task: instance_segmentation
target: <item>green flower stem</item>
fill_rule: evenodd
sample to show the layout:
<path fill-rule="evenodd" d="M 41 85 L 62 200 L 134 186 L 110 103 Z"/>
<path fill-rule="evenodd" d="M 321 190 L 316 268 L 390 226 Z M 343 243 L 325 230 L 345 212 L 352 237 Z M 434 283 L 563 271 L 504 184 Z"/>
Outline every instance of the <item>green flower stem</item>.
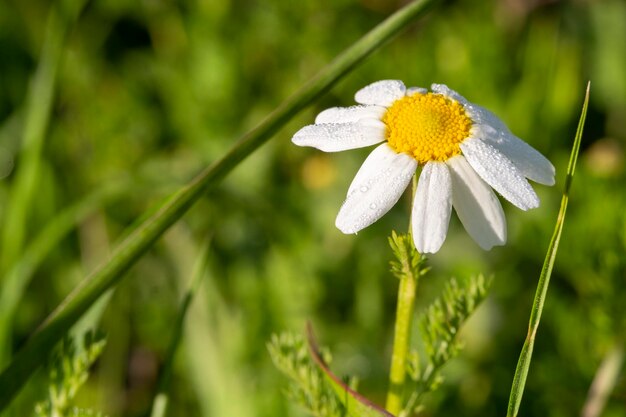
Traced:
<path fill-rule="evenodd" d="M 411 262 L 411 257 L 404 248 L 402 255 L 403 263 L 402 267 L 403 273 L 401 276 L 399 284 L 393 347 L 389 379 L 389 387 L 386 402 L 386 410 L 397 416 L 402 409 L 402 397 L 406 380 L 407 358 L 410 342 L 410 332 L 417 287 L 418 276 L 415 276 L 412 272 L 413 270 L 407 262 Z M 418 176 L 416 172 L 412 179 L 411 197 L 411 201 L 413 201 L 417 188 Z M 409 225 L 409 237 L 412 229 L 412 224 L 410 220 Z"/>
<path fill-rule="evenodd" d="M 254 129 L 240 139 L 226 155 L 207 168 L 186 186 L 176 193 L 155 213 L 138 226 L 116 250 L 110 260 L 84 280 L 57 308 L 36 331 L 0 376 L 0 410 L 5 408 L 30 376 L 42 363 L 50 349 L 101 295 L 116 284 L 123 275 L 155 242 L 167 229 L 184 215 L 187 211 L 210 187 L 214 186 L 234 168 L 269 139 L 296 114 L 314 101 L 370 54 L 425 12 L 437 0 L 417 0 L 400 9 L 360 39 L 339 56 L 272 113 Z"/>
<path fill-rule="evenodd" d="M 563 227 L 569 197 L 569 193 L 579 152 L 589 99 L 590 83 L 588 83 L 583 106 L 567 170 L 566 179 L 561 204 L 556 223 L 539 279 L 530 317 L 527 336 L 521 351 L 515 373 L 511 390 L 507 412 L 507 417 L 515 417 L 518 413 L 532 356 L 534 343 L 546 297 L 553 267 Z"/>
<path fill-rule="evenodd" d="M 390 384 L 387 396 L 386 405 L 386 410 L 395 415 L 398 415 L 402 409 L 402 396 L 404 391 L 406 376 L 407 362 L 410 340 L 412 319 L 416 295 L 418 277 L 414 276 L 411 272 L 403 276 L 400 281 L 398 293 L 398 300 L 394 333 L 394 338 L 390 374 Z M 410 271 L 409 266 L 405 270 Z"/>

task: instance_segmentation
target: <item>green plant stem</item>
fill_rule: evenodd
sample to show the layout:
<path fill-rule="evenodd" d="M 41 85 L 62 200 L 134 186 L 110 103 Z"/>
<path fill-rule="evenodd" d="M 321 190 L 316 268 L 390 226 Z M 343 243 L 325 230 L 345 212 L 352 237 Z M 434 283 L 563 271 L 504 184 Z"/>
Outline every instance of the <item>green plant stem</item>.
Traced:
<path fill-rule="evenodd" d="M 515 373 L 511 390 L 507 412 L 507 417 L 514 417 L 518 414 L 532 357 L 533 348 L 545 301 L 563 227 L 569 197 L 569 193 L 579 152 L 589 99 L 590 83 L 588 83 L 583 106 L 568 166 L 562 199 L 554 230 L 542 269 L 536 291 L 529 321 L 528 333 L 521 351 Z"/>
<path fill-rule="evenodd" d="M 235 167 L 263 144 L 300 111 L 310 104 L 375 50 L 428 10 L 438 0 L 417 0 L 403 7 L 361 38 L 333 61 L 272 113 L 254 129 L 241 138 L 226 155 L 207 168 L 188 184 L 176 193 L 156 212 L 135 229 L 114 253 L 109 261 L 86 278 L 55 310 L 41 325 L 0 375 L 0 410 L 4 409 L 34 371 L 40 366 L 50 349 L 100 296 L 117 283 L 122 276 L 155 242 L 167 229 L 184 215 L 187 211 L 210 187 L 214 186 Z"/>
<path fill-rule="evenodd" d="M 410 342 L 410 332 L 417 286 L 418 276 L 413 275 L 411 267 L 407 262 L 410 262 L 411 257 L 405 251 L 404 255 L 403 274 L 399 284 L 395 326 L 394 327 L 394 338 L 389 380 L 389 387 L 386 402 L 386 410 L 397 416 L 402 409 L 402 399 L 406 378 L 407 360 Z M 411 201 L 413 201 L 417 188 L 418 178 L 417 173 L 412 177 Z M 411 220 L 410 219 L 408 230 L 410 235 L 412 229 Z"/>
<path fill-rule="evenodd" d="M 402 409 L 402 397 L 405 386 L 408 355 L 414 306 L 415 302 L 418 278 L 411 273 L 407 273 L 401 278 L 398 293 L 398 301 L 396 313 L 393 348 L 390 373 L 390 383 L 386 403 L 386 409 L 394 415 L 398 415 Z M 410 272 L 410 266 L 405 269 Z"/>

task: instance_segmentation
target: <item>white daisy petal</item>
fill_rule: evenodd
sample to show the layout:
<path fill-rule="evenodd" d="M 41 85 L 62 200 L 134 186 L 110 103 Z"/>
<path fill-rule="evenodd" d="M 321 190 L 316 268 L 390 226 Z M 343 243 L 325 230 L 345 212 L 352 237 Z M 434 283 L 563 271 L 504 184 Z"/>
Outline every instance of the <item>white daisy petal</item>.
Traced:
<path fill-rule="evenodd" d="M 457 92 L 451 89 L 444 84 L 431 84 L 431 90 L 437 94 L 441 94 L 447 97 L 455 100 L 464 105 L 468 105 L 470 103 L 464 97 Z"/>
<path fill-rule="evenodd" d="M 387 107 L 391 106 L 393 102 L 401 98 L 405 95 L 406 88 L 403 82 L 398 80 L 383 80 L 381 81 L 375 82 L 359 90 L 355 95 L 355 101 L 361 104 L 382 106 Z"/>
<path fill-rule="evenodd" d="M 440 249 L 446 237 L 451 213 L 452 201 L 452 185 L 450 172 L 446 163 L 430 161 L 424 167 L 420 175 L 411 215 L 413 239 L 417 250 L 421 253 L 435 253 Z"/>
<path fill-rule="evenodd" d="M 342 107 L 335 107 L 327 109 L 318 114 L 315 120 L 315 124 L 322 124 L 331 123 L 336 124 L 356 122 L 367 119 L 374 119 L 380 121 L 385 113 L 387 109 L 379 106 L 368 106 L 358 105 L 360 106 Z"/>
<path fill-rule="evenodd" d="M 476 173 L 463 156 L 456 156 L 446 162 L 451 169 L 452 185 L 452 201 L 458 216 L 468 233 L 478 244 L 481 248 L 488 250 L 497 245 L 503 245 L 506 241 L 507 236 L 506 221 L 500 202 L 492 190 Z"/>
<path fill-rule="evenodd" d="M 539 207 L 539 200 L 536 194 L 526 179 L 520 173 L 510 160 L 491 145 L 482 141 L 477 138 L 469 138 L 459 145 L 463 153 L 469 163 L 479 176 L 505 198 L 513 204 L 523 210 Z"/>
<path fill-rule="evenodd" d="M 465 106 L 465 110 L 474 122 L 480 125 L 484 124 L 492 126 L 495 130 L 499 131 L 503 131 L 510 132 L 510 131 L 504 122 L 492 112 L 484 107 L 472 103 Z"/>
<path fill-rule="evenodd" d="M 478 123 L 473 127 L 472 134 L 490 144 L 497 149 L 508 158 L 524 176 L 538 183 L 548 185 L 554 185 L 555 181 L 555 169 L 548 159 L 535 149 L 511 133 L 507 126 L 494 114 L 487 109 L 477 105 L 472 104 L 468 109 L 469 116 Z"/>
<path fill-rule="evenodd" d="M 425 88 L 417 87 L 411 87 L 406 90 L 406 96 L 410 96 L 415 94 L 418 93 L 425 94 L 429 91 Z"/>
<path fill-rule="evenodd" d="M 497 136 L 497 139 L 492 135 L 487 134 L 479 136 L 507 157 L 512 162 L 522 175 L 529 179 L 538 183 L 551 186 L 555 184 L 555 169 L 548 159 L 535 149 L 523 141 L 512 134 L 501 134 Z M 481 132 L 487 131 L 486 127 L 482 127 Z"/>
<path fill-rule="evenodd" d="M 385 126 L 383 122 L 372 120 L 365 123 L 321 124 L 309 125 L 304 127 L 294 134 L 292 142 L 299 146 L 311 146 L 326 152 L 334 152 L 370 146 L 381 142 L 385 140 Z"/>
<path fill-rule="evenodd" d="M 376 148 L 367 158 L 356 175 L 349 189 L 346 200 L 340 210 L 336 220 L 336 227 L 344 233 L 355 233 L 372 224 L 390 210 L 400 198 L 414 174 L 418 163 L 411 157 L 405 154 L 399 154 L 394 151 L 385 143 Z"/>
<path fill-rule="evenodd" d="M 359 189 L 363 189 L 364 184 L 371 183 L 371 178 L 382 173 L 383 169 L 378 167 L 384 167 L 391 174 L 394 167 L 387 167 L 400 162 L 403 163 L 407 159 L 414 160 L 405 154 L 399 154 L 389 147 L 387 143 L 383 143 L 372 151 L 361 166 L 359 170 L 355 175 L 347 191 L 347 197 L 354 193 Z M 417 162 L 414 163 L 413 174 L 417 168 Z"/>

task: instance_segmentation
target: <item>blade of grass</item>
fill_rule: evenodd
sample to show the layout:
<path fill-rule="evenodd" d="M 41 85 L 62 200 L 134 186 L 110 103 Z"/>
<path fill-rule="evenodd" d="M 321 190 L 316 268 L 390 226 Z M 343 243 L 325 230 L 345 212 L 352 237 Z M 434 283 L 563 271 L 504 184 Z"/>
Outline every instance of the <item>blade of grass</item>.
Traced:
<path fill-rule="evenodd" d="M 586 401 L 581 412 L 581 417 L 600 417 L 605 407 L 611 393 L 618 382 L 624 362 L 624 349 L 623 342 L 620 340 L 609 350 L 599 367 L 594 378 L 588 393 Z"/>
<path fill-rule="evenodd" d="M 0 280 L 18 258 L 24 245 L 29 213 L 36 193 L 45 134 L 49 122 L 56 84 L 56 77 L 63 53 L 66 36 L 82 9 L 85 0 L 62 2 L 52 7 L 46 26 L 45 39 L 42 49 L 39 63 L 30 85 L 26 103 L 23 136 L 17 169 L 10 193 L 3 223 L 0 257 Z"/>
<path fill-rule="evenodd" d="M 83 220 L 97 209 L 123 194 L 128 189 L 129 183 L 123 182 L 109 184 L 101 189 L 97 190 L 78 202 L 68 207 L 51 220 L 41 232 L 27 245 L 18 261 L 9 270 L 0 284 L 0 366 L 4 366 L 8 362 L 10 351 L 10 342 L 13 319 L 19 302 L 22 298 L 23 293 L 34 273 L 45 258 L 61 240 Z"/>
<path fill-rule="evenodd" d="M 517 416 L 521 402 L 532 356 L 534 343 L 546 297 L 563 227 L 569 196 L 569 192 L 573 178 L 580 147 L 589 99 L 590 83 L 588 83 L 581 113 L 568 165 L 562 199 L 554 230 L 544 262 L 537 287 L 530 316 L 528 333 L 520 354 L 513 381 L 507 411 L 507 417 L 513 417 Z"/>
<path fill-rule="evenodd" d="M 195 295 L 195 301 L 189 306 L 188 317 L 183 326 L 185 347 L 182 361 L 185 365 L 192 388 L 194 397 L 198 400 L 199 415 L 210 416 L 226 416 L 253 417 L 259 414 L 256 408 L 258 397 L 250 391 L 250 371 L 241 366 L 240 359 L 242 344 L 246 338 L 246 320 L 242 316 L 240 311 L 229 306 L 214 275 L 216 271 L 216 257 L 211 251 L 207 251 L 204 260 L 206 262 L 204 280 Z M 187 268 L 182 263 L 191 264 L 189 258 L 198 259 L 196 253 L 202 248 L 187 235 L 171 229 L 165 243 L 169 251 L 177 260 L 179 273 L 184 273 Z M 184 229 L 183 225 L 173 229 Z"/>
<path fill-rule="evenodd" d="M 189 307 L 197 291 L 201 284 L 206 272 L 207 255 L 209 246 L 206 242 L 201 249 L 193 272 L 192 277 L 181 304 L 166 355 L 165 359 L 159 373 L 157 384 L 157 391 L 152 406 L 151 417 L 165 417 L 167 408 L 169 384 L 174 358 L 183 333 L 185 321 Z"/>
<path fill-rule="evenodd" d="M 265 142 L 296 114 L 310 104 L 375 50 L 428 10 L 437 0 L 417 0 L 403 7 L 365 35 L 340 55 L 272 113 L 254 129 L 240 139 L 225 156 L 208 167 L 186 186 L 173 195 L 159 210 L 140 225 L 120 246 L 109 261 L 83 281 L 57 308 L 41 325 L 0 376 L 0 386 L 4 387 L 0 394 L 0 410 L 4 409 L 28 378 L 40 365 L 49 350 L 78 319 L 98 297 L 114 285 L 121 277 L 154 243 L 170 226 L 180 219 L 208 188 L 215 185 L 236 166 Z"/>

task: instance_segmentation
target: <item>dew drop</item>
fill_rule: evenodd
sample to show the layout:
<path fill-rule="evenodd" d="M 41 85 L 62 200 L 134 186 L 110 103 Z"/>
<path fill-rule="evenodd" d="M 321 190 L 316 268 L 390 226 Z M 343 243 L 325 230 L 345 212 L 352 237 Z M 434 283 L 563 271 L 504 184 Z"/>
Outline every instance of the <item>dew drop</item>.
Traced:
<path fill-rule="evenodd" d="M 375 203 L 371 203 L 369 207 L 371 208 L 369 209 L 375 210 L 377 208 L 377 204 Z"/>
<path fill-rule="evenodd" d="M 369 187 L 365 186 L 361 186 L 360 189 L 360 191 L 364 193 L 368 191 L 369 189 Z"/>

